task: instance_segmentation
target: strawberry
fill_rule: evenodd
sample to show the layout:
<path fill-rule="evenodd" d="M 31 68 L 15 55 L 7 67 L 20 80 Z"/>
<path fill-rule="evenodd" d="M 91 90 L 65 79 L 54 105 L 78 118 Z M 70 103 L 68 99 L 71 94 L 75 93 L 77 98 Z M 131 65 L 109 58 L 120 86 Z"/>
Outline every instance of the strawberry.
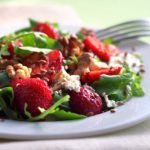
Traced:
<path fill-rule="evenodd" d="M 102 43 L 102 46 L 104 50 L 108 52 L 110 56 L 113 56 L 119 54 L 121 51 L 115 46 L 111 44 Z"/>
<path fill-rule="evenodd" d="M 59 38 L 59 33 L 58 32 L 53 26 L 46 23 L 40 23 L 38 24 L 31 29 L 34 31 L 38 31 L 44 33 L 50 37 L 50 38 L 57 39 Z"/>
<path fill-rule="evenodd" d="M 97 114 L 102 113 L 103 109 L 103 106 L 101 97 L 96 93 L 95 92 L 93 89 L 87 86 L 81 86 L 80 88 L 80 92 L 70 91 L 69 90 L 70 100 L 69 104 L 70 106 L 72 111 L 74 112 L 88 116 L 96 115 Z"/>
<path fill-rule="evenodd" d="M 18 79 L 12 80 L 11 84 L 10 84 L 14 91 L 14 106 L 18 111 L 20 113 L 23 115 L 24 114 L 24 110 L 25 102 L 27 105 L 27 109 L 31 114 L 33 116 L 39 115 L 41 113 L 38 108 L 42 108 L 46 110 L 47 109 L 52 105 L 52 92 L 45 82 L 43 80 L 32 78 L 28 78 L 24 79 Z"/>
<path fill-rule="evenodd" d="M 106 51 L 103 49 L 103 46 L 101 42 L 94 36 L 88 36 L 84 39 L 83 43 L 84 41 L 85 47 L 87 50 L 90 50 L 96 55 L 103 61 L 104 61 L 108 62 L 110 59 L 110 54 Z"/>
<path fill-rule="evenodd" d="M 81 79 L 82 83 L 86 83 L 91 84 L 95 81 L 100 79 L 100 76 L 104 74 L 109 75 L 116 75 L 120 73 L 122 69 L 122 67 L 113 67 L 109 68 L 102 68 L 99 70 L 88 72 L 87 72 L 83 74 L 82 73 Z"/>

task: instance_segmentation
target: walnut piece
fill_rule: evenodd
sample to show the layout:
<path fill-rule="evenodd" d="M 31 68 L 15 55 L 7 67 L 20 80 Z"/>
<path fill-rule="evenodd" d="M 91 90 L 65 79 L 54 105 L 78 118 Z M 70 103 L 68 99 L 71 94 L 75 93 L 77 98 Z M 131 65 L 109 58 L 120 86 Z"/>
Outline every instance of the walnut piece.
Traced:
<path fill-rule="evenodd" d="M 74 70 L 73 74 L 76 75 L 81 75 L 86 72 L 95 71 L 100 69 L 101 68 L 107 68 L 108 66 L 106 63 L 102 62 L 97 62 L 94 60 L 94 56 L 93 54 L 88 52 L 84 52 L 78 59 L 78 62 L 76 70 Z"/>
<path fill-rule="evenodd" d="M 30 78 L 31 74 L 31 70 L 32 72 L 31 68 L 25 67 L 27 66 L 23 66 L 23 65 L 19 63 L 17 64 L 16 64 L 12 66 L 13 65 L 8 65 L 6 68 L 6 72 L 7 72 L 9 77 L 13 79 L 20 78 Z"/>
<path fill-rule="evenodd" d="M 87 36 L 96 36 L 95 32 L 93 31 L 95 30 L 88 29 L 83 27 L 83 28 L 80 29 L 79 33 L 81 33 Z"/>
<path fill-rule="evenodd" d="M 67 58 L 70 56 L 80 56 L 82 53 L 82 51 L 84 47 L 84 45 L 77 37 L 73 35 L 69 35 L 69 36 L 59 38 L 61 39 L 59 40 L 63 47 L 63 51 L 62 52 L 64 57 Z"/>
<path fill-rule="evenodd" d="M 9 65 L 13 65 L 17 63 L 15 60 L 1 59 L 0 62 L 0 70 L 2 70 L 7 69 L 5 68 Z"/>

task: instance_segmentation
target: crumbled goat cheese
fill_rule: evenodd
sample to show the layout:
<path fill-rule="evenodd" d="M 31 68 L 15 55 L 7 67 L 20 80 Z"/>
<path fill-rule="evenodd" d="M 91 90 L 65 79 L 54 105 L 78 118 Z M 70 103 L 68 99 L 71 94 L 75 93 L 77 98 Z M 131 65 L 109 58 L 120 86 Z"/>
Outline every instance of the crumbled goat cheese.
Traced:
<path fill-rule="evenodd" d="M 103 95 L 103 96 L 107 107 L 110 108 L 114 108 L 118 106 L 114 100 L 109 100 L 108 95 L 107 96 L 104 92 Z"/>
<path fill-rule="evenodd" d="M 109 63 L 109 66 L 113 67 L 117 67 L 118 65 L 118 67 L 123 65 L 125 61 L 129 66 L 131 68 L 136 72 L 138 72 L 140 69 L 140 65 L 141 67 L 142 63 L 139 57 L 137 57 L 137 54 L 133 53 L 135 54 L 125 53 L 121 53 L 115 56 L 112 56 Z"/>
<path fill-rule="evenodd" d="M 63 68 L 62 74 L 62 78 L 60 80 L 62 81 L 60 81 L 62 86 L 66 89 L 71 90 L 78 92 L 80 91 L 80 76 L 78 75 L 69 75 Z"/>

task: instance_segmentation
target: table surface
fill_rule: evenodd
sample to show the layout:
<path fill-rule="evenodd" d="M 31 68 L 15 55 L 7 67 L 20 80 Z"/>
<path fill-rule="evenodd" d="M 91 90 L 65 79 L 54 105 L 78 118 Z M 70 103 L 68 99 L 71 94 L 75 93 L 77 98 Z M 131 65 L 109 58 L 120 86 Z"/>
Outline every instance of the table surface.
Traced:
<path fill-rule="evenodd" d="M 89 25 L 100 26 L 102 27 L 107 26 L 120 22 L 128 20 L 136 19 L 137 18 L 150 17 L 150 13 L 149 8 L 150 4 L 150 0 L 103 0 L 31 0 L 10 0 L 12 1 L 6 0 L 1 0 L 0 3 L 0 5 L 5 4 L 12 4 L 16 5 L 17 4 L 29 4 L 27 5 L 34 4 L 49 4 L 53 3 L 57 4 L 70 5 L 74 8 L 84 22 Z"/>

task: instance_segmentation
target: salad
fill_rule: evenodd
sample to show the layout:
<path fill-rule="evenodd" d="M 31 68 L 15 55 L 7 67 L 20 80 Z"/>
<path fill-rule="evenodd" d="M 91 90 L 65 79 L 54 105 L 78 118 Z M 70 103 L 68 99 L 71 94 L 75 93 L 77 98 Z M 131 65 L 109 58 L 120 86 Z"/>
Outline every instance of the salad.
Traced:
<path fill-rule="evenodd" d="M 30 18 L 30 26 L 19 30 L 0 38 L 0 117 L 17 120 L 37 121 L 50 120 L 66 120 L 81 119 L 109 111 L 114 112 L 114 108 L 125 103 L 133 97 L 143 96 L 144 92 L 141 86 L 142 75 L 144 72 L 144 67 L 141 55 L 135 52 L 130 53 L 122 50 L 113 44 L 113 39 L 107 39 L 103 41 L 97 38 L 94 31 L 86 28 L 82 28 L 75 34 L 62 31 L 57 23 L 45 22 L 39 22 Z"/>

